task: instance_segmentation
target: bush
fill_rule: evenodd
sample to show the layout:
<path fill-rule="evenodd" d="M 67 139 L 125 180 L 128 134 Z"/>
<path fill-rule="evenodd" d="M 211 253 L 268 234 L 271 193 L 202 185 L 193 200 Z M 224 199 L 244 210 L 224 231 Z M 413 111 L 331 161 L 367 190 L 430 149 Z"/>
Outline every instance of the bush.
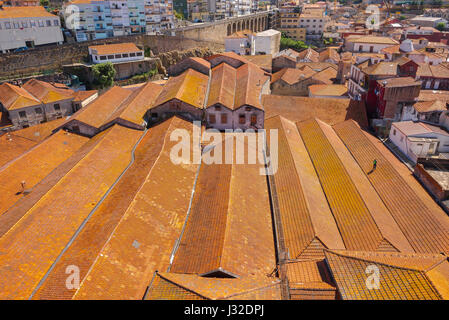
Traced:
<path fill-rule="evenodd" d="M 290 48 L 296 50 L 300 50 L 308 48 L 308 46 L 302 41 L 297 41 L 287 37 L 281 35 L 280 48 L 282 50 Z"/>
<path fill-rule="evenodd" d="M 113 65 L 110 61 L 106 63 L 102 63 L 94 65 L 92 68 L 94 79 L 94 84 L 100 88 L 102 89 L 105 88 L 112 86 L 114 83 L 114 78 L 116 74 L 116 70 L 115 70 Z"/>

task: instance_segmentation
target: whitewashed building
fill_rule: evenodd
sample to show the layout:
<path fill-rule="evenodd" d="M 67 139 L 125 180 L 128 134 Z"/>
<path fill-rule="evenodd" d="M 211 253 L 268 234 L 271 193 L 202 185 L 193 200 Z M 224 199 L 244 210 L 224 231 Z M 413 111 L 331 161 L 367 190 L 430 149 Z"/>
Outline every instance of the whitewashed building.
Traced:
<path fill-rule="evenodd" d="M 113 44 L 93 46 L 89 46 L 88 50 L 91 57 L 92 62 L 95 64 L 108 62 L 115 63 L 142 60 L 144 59 L 144 51 L 140 49 L 133 43 L 119 43 L 117 44 Z"/>
<path fill-rule="evenodd" d="M 0 7 L 0 52 L 4 53 L 22 47 L 32 47 L 49 44 L 59 43 L 63 43 L 63 37 L 61 29 L 59 17 L 49 13 L 42 7 Z"/>

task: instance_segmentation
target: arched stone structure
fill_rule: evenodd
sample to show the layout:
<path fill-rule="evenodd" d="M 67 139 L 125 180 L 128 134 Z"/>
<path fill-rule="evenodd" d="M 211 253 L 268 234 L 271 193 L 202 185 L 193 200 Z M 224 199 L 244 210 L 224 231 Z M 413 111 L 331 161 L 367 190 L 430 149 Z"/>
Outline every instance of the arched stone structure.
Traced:
<path fill-rule="evenodd" d="M 228 24 L 227 27 L 227 36 L 231 35 L 232 31 L 232 27 L 231 24 Z"/>
<path fill-rule="evenodd" d="M 237 27 L 235 21 L 232 25 L 232 33 L 235 33 L 237 31 L 236 28 Z"/>

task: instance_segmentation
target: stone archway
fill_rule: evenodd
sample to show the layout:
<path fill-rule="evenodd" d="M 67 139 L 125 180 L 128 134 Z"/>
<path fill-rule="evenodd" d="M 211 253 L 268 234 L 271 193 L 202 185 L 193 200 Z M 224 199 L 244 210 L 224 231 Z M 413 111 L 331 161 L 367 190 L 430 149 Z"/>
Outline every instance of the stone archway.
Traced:
<path fill-rule="evenodd" d="M 227 36 L 231 35 L 232 31 L 232 27 L 231 24 L 228 24 L 227 27 Z"/>
<path fill-rule="evenodd" d="M 254 21 L 252 18 L 250 21 L 250 30 L 254 32 Z"/>
<path fill-rule="evenodd" d="M 245 22 L 245 29 L 248 30 L 249 28 L 249 22 L 247 19 Z"/>
<path fill-rule="evenodd" d="M 236 28 L 236 24 L 235 21 L 232 25 L 232 33 L 235 33 L 237 31 Z"/>
<path fill-rule="evenodd" d="M 241 21 L 238 21 L 237 24 L 237 31 L 241 31 L 242 30 L 241 25 Z"/>

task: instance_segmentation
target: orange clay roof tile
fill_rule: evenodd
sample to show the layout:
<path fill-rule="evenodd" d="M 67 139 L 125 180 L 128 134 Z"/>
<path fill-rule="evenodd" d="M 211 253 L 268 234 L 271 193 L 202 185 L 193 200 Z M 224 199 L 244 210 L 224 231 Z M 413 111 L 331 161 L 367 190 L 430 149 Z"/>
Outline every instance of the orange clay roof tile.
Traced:
<path fill-rule="evenodd" d="M 271 189 L 275 194 L 279 208 L 281 234 L 284 249 L 288 254 L 288 259 L 295 259 L 301 256 L 305 257 L 324 258 L 322 250 L 324 247 L 341 249 L 345 248 L 324 194 L 312 163 L 295 124 L 281 117 L 277 116 L 265 120 L 265 129 L 278 129 L 278 169 L 270 183 Z"/>
<path fill-rule="evenodd" d="M 377 159 L 377 169 L 372 173 L 367 176 L 370 181 L 382 200 L 385 204 L 401 230 L 415 251 L 419 253 L 449 253 L 449 218 L 440 210 L 430 210 L 428 206 L 424 203 L 407 181 L 396 171 L 390 163 L 364 134 L 353 121 L 346 121 L 333 126 L 336 132 L 347 147 L 364 172 L 368 172 L 372 167 L 373 160 Z"/>
<path fill-rule="evenodd" d="M 67 122 L 69 122 L 73 120 L 77 120 L 93 127 L 98 128 L 102 126 L 105 122 L 121 105 L 133 92 L 133 91 L 114 86 L 105 93 L 101 95 L 93 101 L 86 106 L 81 109 L 68 119 Z"/>
<path fill-rule="evenodd" d="M 132 130 L 119 126 L 113 126 L 101 142 L 97 145 L 60 180 L 5 234 L 0 239 L 0 249 L 3 253 L 0 257 L 0 271 L 3 276 L 0 279 L 0 297 L 4 299 L 28 299 L 39 282 L 78 228 L 104 194 L 128 165 L 131 158 L 131 150 L 142 134 L 141 131 Z"/>
<path fill-rule="evenodd" d="M 44 7 L 38 6 L 21 6 L 7 7 L 3 6 L 2 10 L 0 10 L 0 19 L 26 18 L 34 18 L 49 17 L 56 18 L 58 17 L 48 12 Z"/>
<path fill-rule="evenodd" d="M 71 299 L 76 292 L 76 288 L 71 290 L 67 289 L 64 280 L 67 276 L 65 271 L 67 265 L 77 265 L 80 269 L 80 282 L 83 281 L 90 268 L 94 263 L 97 256 L 111 235 L 135 197 L 160 154 L 166 137 L 167 130 L 170 125 L 170 121 L 166 121 L 150 129 L 145 136 L 140 142 L 135 151 L 135 161 L 120 180 L 108 196 L 91 217 L 83 229 L 55 266 L 45 281 L 34 296 L 33 299 Z"/>
<path fill-rule="evenodd" d="M 39 142 L 45 139 L 52 134 L 53 130 L 65 122 L 64 118 L 54 120 L 50 121 L 36 125 L 23 129 L 17 130 L 13 132 L 13 135 L 22 137 L 37 142 Z"/>
<path fill-rule="evenodd" d="M 449 287 L 449 264 L 445 257 L 441 256 L 439 261 L 434 257 L 415 255 L 363 252 L 359 252 L 325 251 L 327 262 L 343 299 L 358 300 L 434 300 L 447 299 L 447 294 Z M 371 265 L 379 270 L 380 279 L 378 289 L 370 290 L 367 285 L 367 269 Z M 429 264 L 428 268 L 422 267 Z"/>
<path fill-rule="evenodd" d="M 269 215 L 269 201 L 265 178 L 258 173 L 262 166 L 247 164 L 243 165 L 221 164 L 211 164 L 203 163 L 200 170 L 190 213 L 179 248 L 175 255 L 170 271 L 176 273 L 212 274 L 219 273 L 224 273 L 231 277 L 236 276 L 260 275 L 264 276 L 272 271 L 275 267 L 273 238 Z M 253 182 L 250 186 L 245 183 L 249 180 Z M 225 145 L 219 144 L 220 149 Z M 241 221 L 248 222 L 243 225 Z M 247 149 L 249 144 L 245 143 Z"/>
<path fill-rule="evenodd" d="M 318 118 L 332 125 L 348 119 L 352 119 L 356 121 L 363 127 L 368 127 L 368 121 L 363 101 L 356 101 L 348 99 L 326 98 L 315 98 L 291 96 L 269 95 L 262 95 L 262 103 L 264 107 L 266 119 L 278 115 L 282 116 L 294 122 L 301 121 L 313 118 Z"/>
<path fill-rule="evenodd" d="M 202 298 L 207 299 L 219 300 L 226 299 L 276 300 L 280 299 L 279 279 L 273 278 L 259 278 L 249 277 L 237 279 L 210 278 L 200 277 L 196 275 L 169 273 L 157 273 L 150 288 L 146 299 L 150 300 L 167 299 L 171 300 L 175 299 L 179 300 L 198 299 Z"/>
<path fill-rule="evenodd" d="M 7 164 L 0 168 L 0 214 L 11 206 L 23 196 L 22 191 L 23 191 L 21 183 L 25 181 L 25 189 L 32 189 L 36 184 L 70 156 L 86 142 L 88 138 L 59 131 L 55 134 Z"/>
<path fill-rule="evenodd" d="M 27 91 L 40 100 L 44 103 L 50 103 L 62 100 L 73 99 L 75 94 L 73 90 L 68 89 L 64 89 L 56 87 L 50 83 L 33 79 L 31 79 L 24 84 L 23 89 L 27 90 Z"/>
<path fill-rule="evenodd" d="M 93 46 L 89 46 L 89 49 L 96 52 L 98 55 L 119 54 L 124 53 L 137 52 L 142 51 L 133 43 L 119 43 L 115 44 L 108 44 Z"/>
<path fill-rule="evenodd" d="M 24 108 L 41 104 L 41 101 L 32 95 L 26 90 L 22 87 L 15 86 L 8 83 L 4 83 L 0 85 L 0 101 L 3 106 L 8 110 L 12 110 Z"/>
<path fill-rule="evenodd" d="M 161 91 L 154 104 L 155 107 L 174 99 L 180 100 L 197 108 L 202 109 L 204 104 L 209 77 L 193 69 L 188 69 L 180 75 L 170 78 Z"/>
<path fill-rule="evenodd" d="M 161 152 L 135 197 L 112 234 L 91 267 L 80 289 L 76 293 L 73 299 L 142 299 L 155 270 L 166 270 L 170 263 L 170 257 L 173 247 L 181 232 L 185 219 L 198 166 L 193 164 L 185 165 L 176 165 L 170 160 L 169 151 L 178 142 L 170 141 L 170 133 L 176 129 L 185 129 L 191 132 L 193 124 L 175 117 L 166 121 L 170 128 L 162 133 L 164 140 Z"/>
<path fill-rule="evenodd" d="M 36 145 L 36 142 L 20 136 L 16 136 L 10 133 L 5 134 L 0 136 L 0 167 L 22 154 L 31 148 Z"/>

